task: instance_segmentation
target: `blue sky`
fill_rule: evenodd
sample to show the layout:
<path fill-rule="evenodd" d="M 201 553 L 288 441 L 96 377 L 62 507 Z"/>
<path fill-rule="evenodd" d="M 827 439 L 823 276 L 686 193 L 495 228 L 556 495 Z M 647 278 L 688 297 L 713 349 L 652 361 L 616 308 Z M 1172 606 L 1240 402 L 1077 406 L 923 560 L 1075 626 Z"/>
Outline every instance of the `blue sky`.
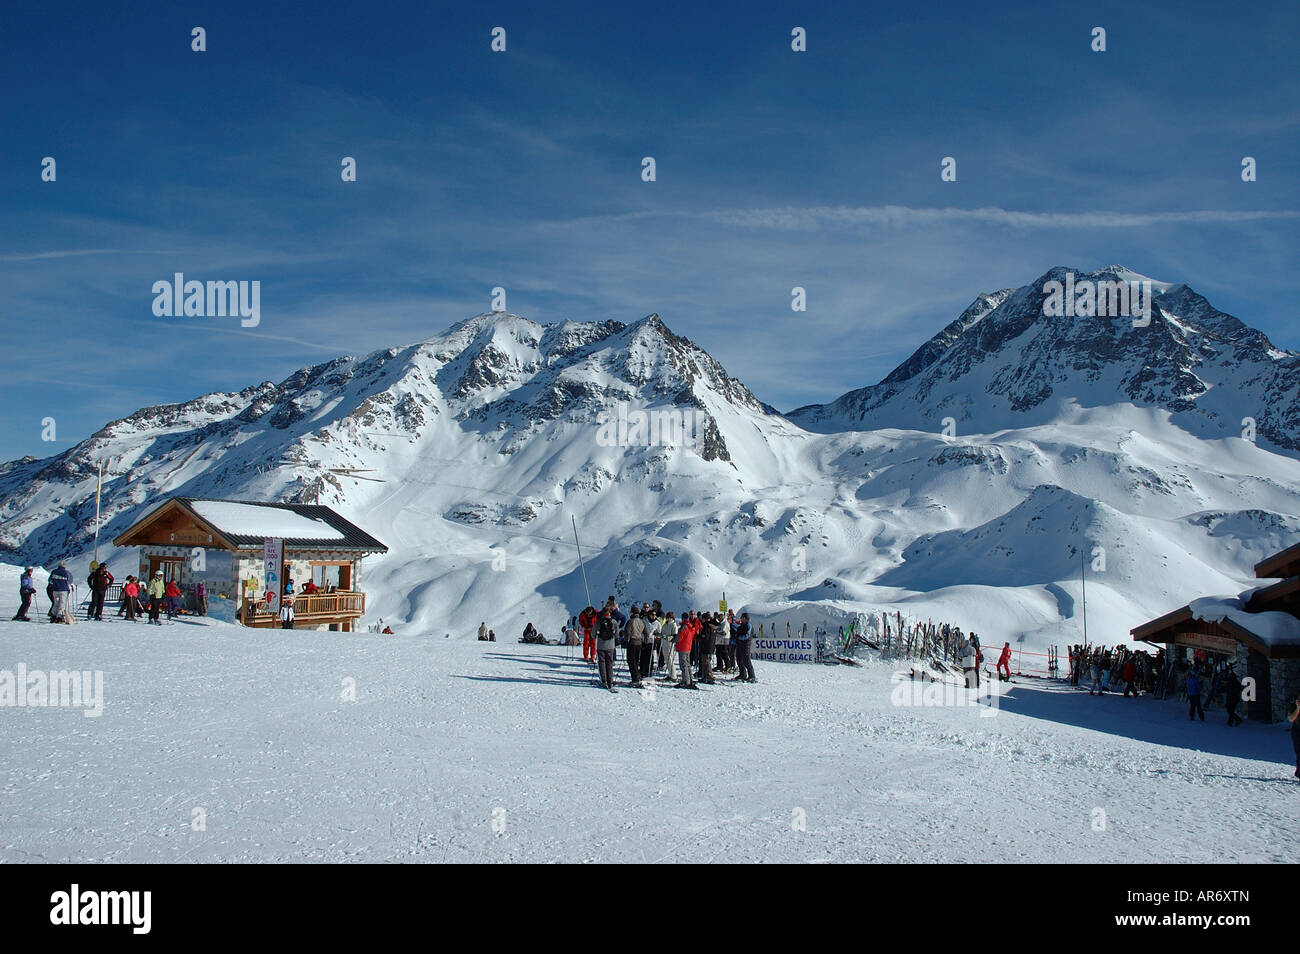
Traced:
<path fill-rule="evenodd" d="M 1284 347 L 1300 350 L 1300 72 L 1291 46 L 1300 31 L 1300 4 L 1159 3 L 870 5 L 766 4 L 342 4 L 136 2 L 28 5 L 0 17 L 0 172 L 0 312 L 6 346 L 0 353 L 0 459 L 56 453 L 136 408 L 283 378 L 303 364 L 420 340 L 489 307 L 492 286 L 507 288 L 509 310 L 539 321 L 637 318 L 652 312 L 706 348 L 762 399 L 785 410 L 877 381 L 982 292 L 1029 282 L 1056 264 L 1087 268 L 1118 262 L 1161 280 L 1186 282 Z M 155 318 L 151 286 L 180 270 L 187 278 L 261 281 L 261 325 L 243 329 L 236 318 Z M 807 288 L 808 312 L 790 311 L 792 286 Z M 1258 182 L 1241 182 L 1241 157 L 1257 158 Z M 792 27 L 807 28 L 808 52 L 790 51 Z M 341 157 L 357 158 L 357 182 L 340 181 Z M 957 158 L 957 182 L 939 181 L 943 156 Z M 1092 27 L 1107 28 L 1107 53 L 1090 51 Z M 656 157 L 658 181 L 641 182 L 641 157 Z M 207 53 L 190 50 L 191 27 L 207 29 Z M 492 27 L 507 29 L 507 52 L 490 51 Z M 40 181 L 42 157 L 57 159 L 57 182 Z M 42 418 L 55 417 L 58 441 L 41 441 Z"/>

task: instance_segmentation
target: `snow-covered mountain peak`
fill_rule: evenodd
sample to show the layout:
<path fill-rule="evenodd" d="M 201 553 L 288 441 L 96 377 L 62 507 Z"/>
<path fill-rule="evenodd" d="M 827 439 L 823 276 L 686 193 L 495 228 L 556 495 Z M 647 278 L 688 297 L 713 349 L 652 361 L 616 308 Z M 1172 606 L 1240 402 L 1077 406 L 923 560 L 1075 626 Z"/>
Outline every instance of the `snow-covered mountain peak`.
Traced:
<path fill-rule="evenodd" d="M 829 404 L 801 407 L 787 415 L 798 425 L 820 432 L 896 427 L 938 430 L 949 417 L 963 430 L 984 432 L 1052 421 L 1067 404 L 1096 407 L 1125 403 L 1167 409 L 1180 425 L 1212 438 L 1239 435 L 1247 421 L 1254 421 L 1253 436 L 1272 447 L 1300 452 L 1300 356 L 1275 347 L 1264 334 L 1216 308 L 1187 285 L 1156 281 L 1122 265 L 1114 265 L 1092 271 L 1056 266 L 1028 285 L 981 297 L 878 384 L 847 393 Z"/>

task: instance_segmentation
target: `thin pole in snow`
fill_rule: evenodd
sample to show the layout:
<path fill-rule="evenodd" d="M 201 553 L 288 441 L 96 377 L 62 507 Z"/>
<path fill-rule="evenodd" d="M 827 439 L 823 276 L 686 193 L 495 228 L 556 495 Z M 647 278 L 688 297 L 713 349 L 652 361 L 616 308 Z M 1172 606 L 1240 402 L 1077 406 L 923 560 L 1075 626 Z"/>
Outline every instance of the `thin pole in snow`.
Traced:
<path fill-rule="evenodd" d="M 98 564 L 98 540 L 100 524 L 102 482 L 102 475 L 103 463 L 101 459 L 98 464 L 98 469 L 96 499 L 96 511 L 94 537 L 94 550 L 93 559 Z"/>
<path fill-rule="evenodd" d="M 1086 611 L 1086 556 L 1085 552 L 1081 550 L 1081 561 L 1082 609 L 1083 631 L 1084 647 L 1088 646 Z"/>
<path fill-rule="evenodd" d="M 572 515 L 571 516 L 575 538 L 575 544 L 577 547 L 580 565 L 581 570 L 584 582 L 584 589 L 586 593 L 589 606 L 595 605 L 591 602 L 589 586 L 585 572 L 585 566 L 583 561 L 576 523 L 576 517 Z"/>

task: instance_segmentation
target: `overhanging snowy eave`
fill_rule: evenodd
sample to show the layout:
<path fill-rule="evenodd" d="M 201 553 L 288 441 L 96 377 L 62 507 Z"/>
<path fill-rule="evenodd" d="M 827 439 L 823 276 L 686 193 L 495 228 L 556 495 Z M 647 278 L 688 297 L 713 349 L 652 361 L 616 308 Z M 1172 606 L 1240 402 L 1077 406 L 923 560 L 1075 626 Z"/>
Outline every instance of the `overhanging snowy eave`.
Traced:
<path fill-rule="evenodd" d="M 266 538 L 281 538 L 287 551 L 324 551 L 353 553 L 361 555 L 388 552 L 385 545 L 331 509 L 322 505 L 288 504 L 175 497 L 155 509 L 114 539 L 115 546 L 138 546 L 180 544 L 206 546 L 233 551 L 258 550 Z"/>
<path fill-rule="evenodd" d="M 1199 616 L 1190 604 L 1129 631 L 1135 641 L 1168 644 L 1178 642 L 1180 636 L 1197 635 L 1228 638 L 1244 644 L 1251 650 L 1269 658 L 1300 658 L 1300 643 L 1280 640 L 1252 630 L 1249 614 L 1236 614 L 1216 619 L 1206 618 L 1203 611 Z M 1267 622 L 1261 617 L 1261 624 Z"/>

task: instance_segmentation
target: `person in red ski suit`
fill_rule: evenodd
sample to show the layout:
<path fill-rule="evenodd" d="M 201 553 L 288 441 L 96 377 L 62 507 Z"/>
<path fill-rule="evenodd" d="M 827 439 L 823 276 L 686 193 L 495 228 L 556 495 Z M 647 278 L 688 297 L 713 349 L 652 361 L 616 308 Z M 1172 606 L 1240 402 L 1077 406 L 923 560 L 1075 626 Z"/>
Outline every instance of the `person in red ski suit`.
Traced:
<path fill-rule="evenodd" d="M 583 657 L 585 662 L 596 663 L 596 643 L 593 633 L 594 628 L 598 618 L 596 609 L 591 606 L 587 606 L 578 617 L 578 623 L 582 633 Z"/>
<path fill-rule="evenodd" d="M 1010 677 L 1010 670 L 1009 665 L 1012 654 L 1012 650 L 1008 642 L 1005 642 L 997 666 L 999 681 L 1009 681 Z"/>

